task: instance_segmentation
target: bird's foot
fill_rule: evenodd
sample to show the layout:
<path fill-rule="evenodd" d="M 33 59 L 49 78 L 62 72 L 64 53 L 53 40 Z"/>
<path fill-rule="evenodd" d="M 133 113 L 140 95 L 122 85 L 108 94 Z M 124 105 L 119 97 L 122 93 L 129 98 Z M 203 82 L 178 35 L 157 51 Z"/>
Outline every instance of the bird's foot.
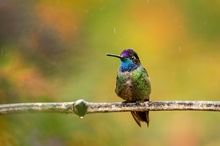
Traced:
<path fill-rule="evenodd" d="M 128 101 L 122 101 L 122 104 L 131 103 Z"/>

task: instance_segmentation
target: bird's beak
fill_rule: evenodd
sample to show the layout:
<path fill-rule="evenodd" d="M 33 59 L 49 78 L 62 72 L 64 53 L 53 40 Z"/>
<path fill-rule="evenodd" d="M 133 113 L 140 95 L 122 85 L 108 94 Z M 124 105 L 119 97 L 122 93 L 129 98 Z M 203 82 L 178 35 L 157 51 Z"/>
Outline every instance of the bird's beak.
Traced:
<path fill-rule="evenodd" d="M 109 56 L 118 58 L 122 60 L 123 58 L 124 60 L 124 58 L 118 55 L 114 54 L 107 53 L 106 55 Z"/>

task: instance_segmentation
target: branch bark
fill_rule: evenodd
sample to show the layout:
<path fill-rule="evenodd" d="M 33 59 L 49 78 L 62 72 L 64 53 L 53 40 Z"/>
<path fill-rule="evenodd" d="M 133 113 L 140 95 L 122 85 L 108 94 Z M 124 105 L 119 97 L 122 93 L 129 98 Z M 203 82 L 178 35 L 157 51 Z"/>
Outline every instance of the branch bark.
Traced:
<path fill-rule="evenodd" d="M 42 113 L 46 112 L 63 113 L 74 113 L 78 115 L 80 117 L 82 117 L 87 114 L 92 113 L 116 112 L 120 112 L 141 111 L 184 111 L 188 110 L 197 111 L 220 111 L 220 102 L 208 101 L 154 101 L 139 103 L 132 103 L 118 102 L 104 103 L 100 103 L 86 102 L 85 100 L 81 99 L 74 102 L 64 102 L 42 103 L 27 103 L 5 104 L 0 104 L 0 113 L 1 115 L 12 114 L 31 113 L 36 112 Z"/>

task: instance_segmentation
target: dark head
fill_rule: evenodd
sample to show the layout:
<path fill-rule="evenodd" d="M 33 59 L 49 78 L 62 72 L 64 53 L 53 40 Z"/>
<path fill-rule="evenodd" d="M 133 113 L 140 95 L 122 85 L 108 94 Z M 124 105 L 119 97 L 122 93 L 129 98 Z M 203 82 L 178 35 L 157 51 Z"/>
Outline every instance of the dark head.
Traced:
<path fill-rule="evenodd" d="M 139 58 L 137 54 L 134 50 L 130 49 L 125 49 L 127 50 L 123 50 L 121 54 L 120 53 L 120 57 L 119 55 L 111 54 L 108 53 L 107 56 L 109 56 L 116 57 L 120 59 L 120 68 L 118 68 L 122 71 L 131 71 L 135 69 L 140 66 L 141 63 L 140 62 Z"/>

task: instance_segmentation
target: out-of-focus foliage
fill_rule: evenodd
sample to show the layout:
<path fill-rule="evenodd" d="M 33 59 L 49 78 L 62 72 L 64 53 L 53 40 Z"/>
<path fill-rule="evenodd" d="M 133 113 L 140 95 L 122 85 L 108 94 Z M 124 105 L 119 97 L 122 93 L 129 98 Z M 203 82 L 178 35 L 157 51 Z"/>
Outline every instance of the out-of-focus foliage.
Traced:
<path fill-rule="evenodd" d="M 123 49 L 132 48 L 138 53 L 143 65 L 148 71 L 151 78 L 153 91 L 150 100 L 220 100 L 220 48 L 220 2 L 216 0 L 210 1 L 200 0 L 171 0 L 165 1 L 161 0 L 129 1 L 106 1 L 102 0 L 86 1 L 62 1 L 58 0 L 34 1 L 0 0 L 0 103 L 59 101 L 73 101 L 82 98 L 88 101 L 99 102 L 122 101 L 114 94 L 114 87 L 116 74 L 120 61 L 105 56 L 106 53 L 120 53 Z M 86 115 L 83 120 L 74 115 L 49 114 L 28 114 L 4 116 L 0 116 L 0 145 L 30 145 L 34 146 L 45 145 L 53 146 L 70 145 L 159 145 L 181 145 L 185 146 L 206 145 L 216 145 L 220 144 L 219 135 L 219 125 L 220 118 L 219 113 L 207 112 L 150 112 L 150 128 L 145 125 L 140 129 L 135 123 L 130 113 L 119 113 Z"/>

